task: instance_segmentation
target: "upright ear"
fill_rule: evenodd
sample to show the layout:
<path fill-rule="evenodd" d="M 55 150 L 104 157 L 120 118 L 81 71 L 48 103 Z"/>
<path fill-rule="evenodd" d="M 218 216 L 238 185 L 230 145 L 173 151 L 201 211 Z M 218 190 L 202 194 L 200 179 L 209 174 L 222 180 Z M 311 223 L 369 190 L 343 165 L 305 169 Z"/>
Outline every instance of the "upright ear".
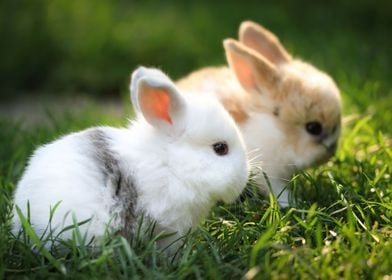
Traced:
<path fill-rule="evenodd" d="M 239 38 L 241 43 L 254 50 L 260 54 L 265 57 L 274 64 L 285 63 L 290 62 L 292 59 L 291 55 L 287 52 L 279 40 L 273 33 L 261 26 L 251 21 L 245 21 L 241 23 L 239 31 Z"/>
<path fill-rule="evenodd" d="M 279 75 L 277 67 L 253 50 L 232 39 L 226 39 L 224 42 L 224 46 L 228 63 L 230 67 L 234 72 L 239 82 L 247 92 L 254 93 L 259 93 L 265 88 L 270 89 L 276 86 L 279 80 Z"/>
<path fill-rule="evenodd" d="M 154 127 L 160 130 L 163 130 L 168 133 L 178 132 L 183 130 L 185 126 L 184 120 L 186 108 L 186 102 L 183 96 L 178 91 L 173 82 L 164 73 L 159 70 L 150 68 L 140 67 L 133 72 L 130 89 L 131 87 L 131 97 L 135 110 L 138 114 L 142 114 L 145 119 Z"/>

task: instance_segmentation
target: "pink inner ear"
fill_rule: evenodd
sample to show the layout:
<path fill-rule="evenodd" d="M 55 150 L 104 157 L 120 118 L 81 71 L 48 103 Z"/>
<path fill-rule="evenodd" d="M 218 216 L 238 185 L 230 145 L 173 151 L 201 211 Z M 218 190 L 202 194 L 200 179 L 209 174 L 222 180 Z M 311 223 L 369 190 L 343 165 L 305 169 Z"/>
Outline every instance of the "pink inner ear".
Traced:
<path fill-rule="evenodd" d="M 145 99 L 142 105 L 144 110 L 146 111 L 153 116 L 159 119 L 161 119 L 171 124 L 172 124 L 172 120 L 169 114 L 169 110 L 170 102 L 168 94 L 165 90 L 156 88 L 148 88 L 145 93 Z"/>
<path fill-rule="evenodd" d="M 235 55 L 236 54 L 232 54 L 232 64 L 236 73 L 236 75 L 238 79 L 244 88 L 249 91 L 250 90 L 254 90 L 256 87 L 251 67 L 250 66 L 245 59 Z"/>

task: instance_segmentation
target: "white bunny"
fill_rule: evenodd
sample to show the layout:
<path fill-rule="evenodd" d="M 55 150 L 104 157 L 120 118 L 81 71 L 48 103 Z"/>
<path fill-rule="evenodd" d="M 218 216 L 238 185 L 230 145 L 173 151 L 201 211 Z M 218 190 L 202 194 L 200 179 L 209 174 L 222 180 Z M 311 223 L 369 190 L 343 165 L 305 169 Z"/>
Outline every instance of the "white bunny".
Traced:
<path fill-rule="evenodd" d="M 233 120 L 218 102 L 208 97 L 194 98 L 179 93 L 172 81 L 159 70 L 140 67 L 132 74 L 131 96 L 137 117 L 128 128 L 96 127 L 67 135 L 51 143 L 38 148 L 31 158 L 23 176 L 17 186 L 14 196 L 15 205 L 21 208 L 23 214 L 27 216 L 27 203 L 29 203 L 31 225 L 40 236 L 48 225 L 50 208 L 60 201 L 51 223 L 52 231 L 58 233 L 64 228 L 73 224 L 72 215 L 76 217 L 77 221 L 92 219 L 79 228 L 87 238 L 102 237 L 107 229 L 111 232 L 121 232 L 128 238 L 132 238 L 140 217 L 156 223 L 155 232 L 175 233 L 169 241 L 161 242 L 163 247 L 196 227 L 217 201 L 231 202 L 241 193 L 247 183 L 248 165 L 244 144 Z M 13 219 L 15 233 L 22 227 L 16 212 Z M 71 238 L 72 231 L 65 231 L 59 236 L 66 239 Z"/>
<path fill-rule="evenodd" d="M 257 24 L 246 20 L 240 27 L 240 42 L 230 39 L 224 40 L 224 46 L 229 67 L 208 67 L 192 73 L 176 84 L 182 90 L 200 92 L 217 97 L 234 118 L 242 133 L 248 150 L 260 164 L 253 164 L 252 173 L 256 174 L 256 180 L 265 192 L 269 192 L 262 171 L 266 172 L 270 180 L 273 193 L 278 197 L 279 204 L 284 207 L 289 206 L 289 190 L 284 188 L 295 171 L 302 170 L 310 166 L 321 164 L 334 154 L 340 134 L 341 114 L 341 106 L 340 93 L 335 83 L 328 75 L 309 64 L 293 58 L 285 49 L 277 37 L 268 30 Z"/>

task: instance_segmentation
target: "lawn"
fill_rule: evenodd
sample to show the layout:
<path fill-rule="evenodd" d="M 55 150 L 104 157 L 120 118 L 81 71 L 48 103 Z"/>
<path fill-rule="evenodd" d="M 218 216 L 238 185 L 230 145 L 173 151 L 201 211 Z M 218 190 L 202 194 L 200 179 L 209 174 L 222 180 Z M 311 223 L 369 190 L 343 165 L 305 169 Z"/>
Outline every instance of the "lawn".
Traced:
<path fill-rule="evenodd" d="M 111 1 L 101 1 L 92 14 L 86 12 L 91 6 L 85 2 L 79 7 L 60 1 L 48 7 L 51 18 L 58 12 L 56 24 L 48 27 L 51 46 L 55 46 L 60 35 L 65 36 L 63 49 L 47 53 L 43 51 L 27 61 L 37 67 L 43 67 L 43 73 L 33 75 L 29 65 L 23 68 L 22 58 L 33 51 L 15 44 L 14 55 L 21 54 L 7 77 L 8 81 L 1 94 L 11 99 L 15 91 L 31 95 L 39 91 L 62 95 L 71 91 L 74 96 L 97 91 L 102 94 L 117 92 L 112 98 L 124 100 L 124 115 L 120 117 L 107 113 L 99 95 L 77 112 L 71 111 L 63 113 L 47 112 L 48 124 L 28 124 L 5 117 L 0 120 L 0 268 L 0 279 L 34 278 L 38 279 L 57 278 L 87 279 L 98 278 L 114 279 L 127 278 L 180 279 L 270 279 L 392 279 L 392 129 L 392 82 L 389 68 L 392 64 L 391 5 L 386 1 L 377 5 L 359 0 L 354 8 L 350 1 L 332 1 L 328 4 L 316 4 L 311 1 L 301 1 L 296 5 L 280 1 L 263 4 L 251 0 L 246 8 L 230 1 L 226 6 L 204 2 L 192 3 L 169 1 L 167 5 L 159 4 L 154 11 L 154 2 L 115 5 L 111 6 Z M 36 147 L 69 132 L 103 124 L 118 126 L 126 125 L 128 117 L 132 115 L 125 87 L 130 71 L 139 64 L 157 65 L 177 78 L 198 67 L 225 63 L 220 40 L 228 36 L 236 37 L 238 24 L 244 19 L 252 19 L 264 24 L 276 33 L 291 52 L 313 63 L 333 76 L 341 90 L 344 103 L 344 129 L 337 154 L 327 164 L 296 175 L 290 183 L 299 201 L 297 208 L 279 209 L 274 197 L 262 197 L 251 183 L 242 199 L 230 205 L 218 205 L 198 230 L 189 235 L 178 259 L 174 261 L 166 259 L 156 248 L 149 235 L 137 237 L 129 244 L 119 236 L 109 239 L 99 251 L 90 252 L 87 248 L 69 244 L 70 251 L 66 256 L 36 248 L 40 240 L 28 244 L 13 237 L 10 233 L 10 220 L 13 190 L 21 175 L 29 156 Z M 93 38 L 89 30 L 96 22 L 115 43 L 109 43 L 99 36 Z M 75 33 L 67 32 L 60 19 L 65 13 Z M 141 34 L 139 28 L 147 22 L 152 31 Z M 133 24 L 127 29 L 127 16 L 135 16 Z M 42 35 L 40 41 L 35 41 L 37 49 L 48 38 Z M 117 34 L 106 28 L 112 24 L 118 25 Z M 28 87 L 30 79 L 35 79 L 34 91 Z M 8 67 L 2 59 L 1 74 Z M 171 30 L 178 27 L 178 33 L 174 37 Z M 64 85 L 68 85 L 63 92 L 56 92 Z M 78 46 L 82 34 L 86 40 Z M 127 50 L 130 55 L 128 59 L 123 59 Z M 62 31 L 53 35 L 50 31 Z M 125 29 L 131 35 L 125 36 Z M 107 71 L 111 65 L 114 71 Z"/>

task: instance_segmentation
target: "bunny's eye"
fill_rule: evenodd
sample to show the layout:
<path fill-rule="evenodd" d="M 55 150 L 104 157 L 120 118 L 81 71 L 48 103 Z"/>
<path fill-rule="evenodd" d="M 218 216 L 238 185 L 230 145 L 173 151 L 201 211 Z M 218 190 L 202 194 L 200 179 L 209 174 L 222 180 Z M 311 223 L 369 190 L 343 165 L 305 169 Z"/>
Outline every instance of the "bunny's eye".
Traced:
<path fill-rule="evenodd" d="M 213 148 L 215 153 L 220 156 L 224 156 L 224 155 L 228 154 L 229 148 L 226 142 L 218 142 L 212 145 Z"/>
<path fill-rule="evenodd" d="M 319 122 L 315 121 L 313 121 L 305 124 L 306 131 L 310 134 L 316 136 L 320 135 L 322 132 L 322 126 Z"/>

